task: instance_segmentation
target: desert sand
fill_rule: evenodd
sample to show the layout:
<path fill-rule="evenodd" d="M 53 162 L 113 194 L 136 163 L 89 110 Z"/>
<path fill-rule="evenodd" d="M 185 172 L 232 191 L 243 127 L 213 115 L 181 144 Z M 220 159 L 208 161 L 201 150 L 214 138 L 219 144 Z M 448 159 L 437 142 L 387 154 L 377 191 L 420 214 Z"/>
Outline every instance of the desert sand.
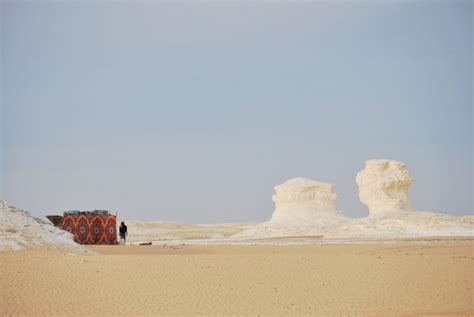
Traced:
<path fill-rule="evenodd" d="M 57 251 L 31 250 L 0 253 L 0 316 L 149 316 L 178 315 L 287 316 L 315 316 L 338 315 L 363 316 L 474 316 L 474 242 L 467 240 L 446 241 L 328 245 L 282 246 L 99 246 L 92 247 L 100 255 L 62 253 Z"/>
<path fill-rule="evenodd" d="M 361 202 L 368 206 L 369 216 L 353 220 L 337 209 L 335 187 L 331 184 L 300 178 L 291 179 L 275 188 L 275 212 L 270 220 L 262 223 L 205 224 L 129 221 L 128 246 L 94 246 L 89 248 L 75 244 L 71 235 L 7 203 L 0 201 L 0 251 L 0 283 L 0 316 L 210 316 L 428 316 L 474 316 L 474 220 L 472 216 L 458 217 L 438 213 L 417 211 L 410 200 L 407 191 L 413 181 L 404 163 L 386 160 L 370 160 L 356 178 Z M 153 246 L 139 246 L 143 242 L 152 242 Z"/>

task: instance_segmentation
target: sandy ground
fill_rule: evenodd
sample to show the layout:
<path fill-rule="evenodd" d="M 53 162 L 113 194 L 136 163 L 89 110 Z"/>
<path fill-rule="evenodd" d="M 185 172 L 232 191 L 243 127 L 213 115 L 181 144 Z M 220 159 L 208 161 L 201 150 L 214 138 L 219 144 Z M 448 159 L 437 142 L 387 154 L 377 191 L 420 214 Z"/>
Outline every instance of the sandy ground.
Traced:
<path fill-rule="evenodd" d="M 384 243 L 345 245 L 277 246 L 98 246 L 93 248 L 101 255 L 76 255 L 47 251 L 0 252 L 0 316 L 159 316 L 168 315 L 295 316 L 299 315 L 318 316 L 334 315 L 387 316 L 474 316 L 474 242 L 428 243 L 410 242 L 391 244 Z"/>
<path fill-rule="evenodd" d="M 163 242 L 177 240 L 196 240 L 223 239 L 228 238 L 244 230 L 252 227 L 256 225 L 256 223 L 230 223 L 208 224 L 187 224 L 181 223 L 159 222 L 127 221 L 129 235 L 127 240 L 132 244 L 137 244 L 140 242 L 150 241 L 155 242 Z"/>

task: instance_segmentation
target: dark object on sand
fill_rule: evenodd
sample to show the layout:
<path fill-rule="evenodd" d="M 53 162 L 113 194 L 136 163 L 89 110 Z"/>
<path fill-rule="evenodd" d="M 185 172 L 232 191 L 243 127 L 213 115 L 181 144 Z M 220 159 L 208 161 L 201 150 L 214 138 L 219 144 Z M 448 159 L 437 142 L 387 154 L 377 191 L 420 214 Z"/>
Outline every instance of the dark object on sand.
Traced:
<path fill-rule="evenodd" d="M 61 228 L 63 216 L 57 215 L 47 215 L 46 218 L 53 223 L 54 226 L 57 227 Z"/>
<path fill-rule="evenodd" d="M 121 240 L 123 239 L 125 246 L 126 244 L 126 236 L 128 235 L 128 231 L 127 227 L 123 221 L 122 221 L 120 226 L 119 229 L 120 238 Z"/>
<path fill-rule="evenodd" d="M 152 245 L 152 242 L 143 242 L 138 245 L 144 245 L 142 246 L 148 245 Z"/>

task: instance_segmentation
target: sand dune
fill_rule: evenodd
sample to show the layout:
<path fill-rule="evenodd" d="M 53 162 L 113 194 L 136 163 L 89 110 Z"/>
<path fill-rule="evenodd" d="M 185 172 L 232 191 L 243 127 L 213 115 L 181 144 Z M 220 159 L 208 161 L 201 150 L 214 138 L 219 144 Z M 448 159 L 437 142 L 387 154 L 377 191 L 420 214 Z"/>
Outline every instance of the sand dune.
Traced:
<path fill-rule="evenodd" d="M 380 316 L 474 316 L 473 296 L 474 282 L 473 278 L 474 246 L 473 242 L 459 242 L 424 244 L 409 242 L 401 244 L 384 244 L 380 243 L 351 245 L 293 246 L 192 246 L 176 247 L 102 246 L 94 247 L 102 256 L 75 255 L 38 251 L 0 252 L 0 282 L 0 316 L 163 316 L 170 315 L 293 316 L 306 315 L 316 316 L 339 315 Z"/>

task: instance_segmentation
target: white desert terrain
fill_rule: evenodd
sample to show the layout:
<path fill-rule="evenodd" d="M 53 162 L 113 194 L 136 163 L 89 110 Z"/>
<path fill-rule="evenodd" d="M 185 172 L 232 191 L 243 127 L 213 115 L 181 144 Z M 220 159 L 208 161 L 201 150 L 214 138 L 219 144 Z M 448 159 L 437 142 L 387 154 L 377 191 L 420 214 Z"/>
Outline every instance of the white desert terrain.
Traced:
<path fill-rule="evenodd" d="M 34 217 L 28 212 L 15 207 L 0 199 L 0 251 L 14 251 L 35 248 L 55 249 L 81 253 L 90 251 L 87 247 L 79 245 L 72 240 L 72 235 L 68 232 L 54 227 L 48 220 Z"/>
<path fill-rule="evenodd" d="M 347 218 L 336 206 L 337 194 L 333 185 L 297 177 L 275 187 L 275 212 L 268 222 L 254 223 L 201 225 L 154 222 L 128 221 L 129 233 L 128 246 L 81 246 L 73 242 L 70 234 L 5 202 L 0 203 L 0 297 L 0 316 L 12 317 L 27 316 L 247 316 L 474 316 L 474 257 L 473 216 L 455 217 L 437 213 L 417 211 L 410 201 L 406 191 L 413 181 L 406 166 L 400 162 L 372 159 L 356 177 L 361 201 L 368 206 L 369 216 L 361 219 Z M 153 242 L 153 245 L 139 246 L 140 242 Z"/>
<path fill-rule="evenodd" d="M 455 217 L 446 214 L 416 210 L 409 198 L 407 191 L 412 182 L 412 178 L 406 165 L 400 162 L 389 160 L 368 160 L 364 169 L 357 174 L 356 181 L 359 187 L 359 199 L 368 207 L 369 215 L 364 218 L 351 218 L 344 215 L 337 207 L 337 193 L 334 185 L 302 178 L 293 178 L 275 187 L 272 199 L 275 204 L 275 210 L 270 220 L 260 223 L 197 225 L 156 222 L 152 223 L 136 221 L 130 223 L 131 228 L 129 241 L 134 244 L 147 241 L 157 243 L 180 244 L 297 244 L 328 243 L 350 243 L 368 241 L 385 241 L 415 238 L 419 239 L 469 237 L 474 237 L 474 216 Z"/>

